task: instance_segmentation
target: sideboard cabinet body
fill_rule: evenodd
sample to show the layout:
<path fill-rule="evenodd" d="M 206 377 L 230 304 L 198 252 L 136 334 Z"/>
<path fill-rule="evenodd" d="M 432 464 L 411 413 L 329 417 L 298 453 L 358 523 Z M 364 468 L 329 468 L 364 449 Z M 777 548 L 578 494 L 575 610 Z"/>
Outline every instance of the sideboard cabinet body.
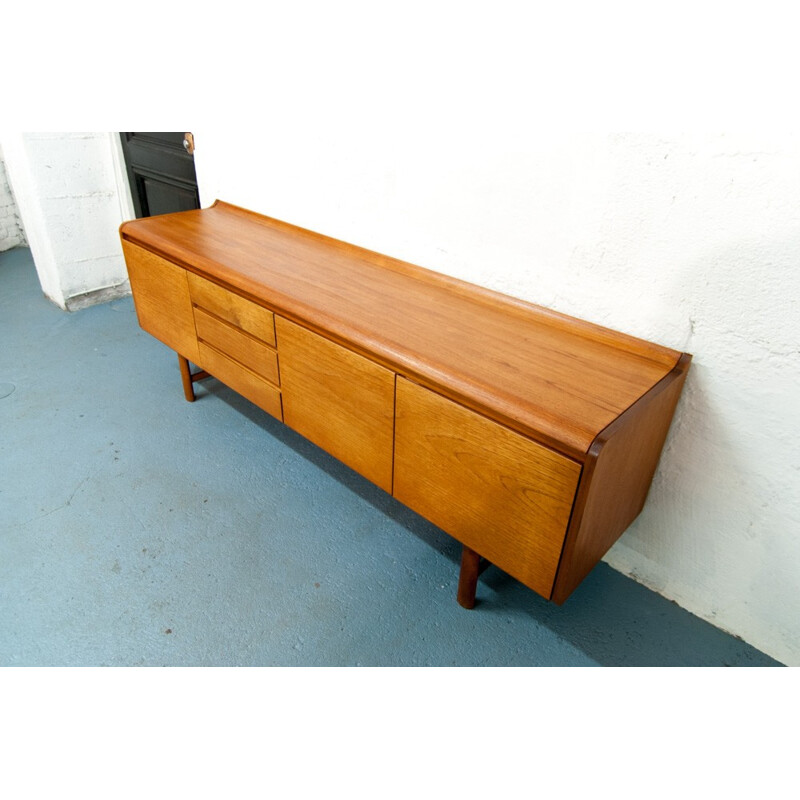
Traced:
<path fill-rule="evenodd" d="M 638 514 L 646 498 L 690 362 L 691 356 L 634 338 L 217 201 L 211 208 L 127 222 L 120 231 L 140 326 L 178 353 L 187 381 L 190 361 L 327 451 L 461 542 L 472 556 L 482 556 L 546 598 L 562 603 Z"/>

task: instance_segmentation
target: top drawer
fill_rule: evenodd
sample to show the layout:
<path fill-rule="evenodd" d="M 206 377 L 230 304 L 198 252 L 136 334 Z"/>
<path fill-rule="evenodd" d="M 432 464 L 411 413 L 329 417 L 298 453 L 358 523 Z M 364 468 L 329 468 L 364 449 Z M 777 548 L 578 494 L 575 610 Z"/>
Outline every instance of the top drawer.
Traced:
<path fill-rule="evenodd" d="M 276 345 L 274 316 L 272 312 L 221 287 L 193 273 L 188 273 L 190 294 L 194 304 L 200 306 L 273 347 Z"/>

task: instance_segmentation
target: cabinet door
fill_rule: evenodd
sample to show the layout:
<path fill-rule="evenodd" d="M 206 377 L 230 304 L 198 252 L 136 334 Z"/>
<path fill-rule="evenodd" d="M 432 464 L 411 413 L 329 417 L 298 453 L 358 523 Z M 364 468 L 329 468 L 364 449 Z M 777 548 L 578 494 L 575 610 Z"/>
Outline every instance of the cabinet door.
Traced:
<path fill-rule="evenodd" d="M 451 535 L 548 599 L 551 593 L 580 472 L 579 464 L 505 427 L 398 376 L 394 480 L 394 496 Z"/>
<path fill-rule="evenodd" d="M 139 324 L 145 330 L 187 359 L 197 363 L 198 355 L 196 335 L 186 270 L 138 246 L 124 240 L 122 244 Z"/>
<path fill-rule="evenodd" d="M 286 424 L 385 490 L 391 493 L 394 399 L 394 373 L 322 337 L 280 317 L 275 317 L 284 419 Z"/>

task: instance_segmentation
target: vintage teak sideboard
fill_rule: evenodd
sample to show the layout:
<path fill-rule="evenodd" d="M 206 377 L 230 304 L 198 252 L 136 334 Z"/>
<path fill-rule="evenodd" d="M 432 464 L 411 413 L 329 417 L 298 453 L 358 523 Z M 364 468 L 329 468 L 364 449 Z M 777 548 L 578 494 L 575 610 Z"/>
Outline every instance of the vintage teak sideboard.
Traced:
<path fill-rule="evenodd" d="M 313 442 L 458 540 L 463 546 L 457 601 L 471 609 L 481 567 L 491 562 L 544 597 L 562 604 L 643 508 L 692 356 L 592 324 L 218 201 L 209 208 L 129 221 L 119 228 L 140 327 L 177 352 L 187 400 L 194 400 L 193 382 L 211 375 Z"/>

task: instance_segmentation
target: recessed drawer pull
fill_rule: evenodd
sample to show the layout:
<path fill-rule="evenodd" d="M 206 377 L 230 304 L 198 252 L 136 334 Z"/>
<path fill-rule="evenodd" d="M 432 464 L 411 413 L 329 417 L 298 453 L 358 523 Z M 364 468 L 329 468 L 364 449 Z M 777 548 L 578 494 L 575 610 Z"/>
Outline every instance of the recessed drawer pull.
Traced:
<path fill-rule="evenodd" d="M 198 347 L 201 364 L 210 374 L 276 418 L 283 420 L 281 397 L 279 389 L 209 345 L 203 342 L 199 342 Z"/>
<path fill-rule="evenodd" d="M 193 303 L 206 309 L 222 319 L 274 347 L 275 343 L 274 314 L 265 308 L 190 272 L 188 276 L 190 293 Z"/>
<path fill-rule="evenodd" d="M 195 307 L 194 312 L 196 327 L 199 340 L 210 344 L 220 351 L 272 383 L 279 386 L 278 356 L 276 352 L 262 342 L 244 333 L 221 320 L 209 314 L 201 308 Z"/>

